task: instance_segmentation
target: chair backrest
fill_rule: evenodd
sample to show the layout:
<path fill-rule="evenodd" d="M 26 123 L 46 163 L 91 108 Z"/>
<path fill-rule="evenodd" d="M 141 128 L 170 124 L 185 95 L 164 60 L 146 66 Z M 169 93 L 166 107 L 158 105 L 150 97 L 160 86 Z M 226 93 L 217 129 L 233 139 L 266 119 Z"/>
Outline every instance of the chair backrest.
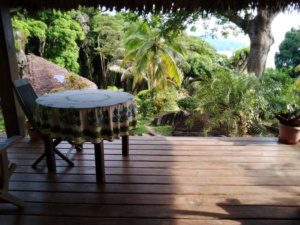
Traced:
<path fill-rule="evenodd" d="M 32 125 L 34 125 L 33 114 L 34 107 L 35 101 L 37 98 L 38 97 L 33 89 L 31 85 L 27 80 L 28 79 L 19 79 L 13 81 L 14 90 L 15 90 L 18 100 L 28 120 L 31 124 Z"/>

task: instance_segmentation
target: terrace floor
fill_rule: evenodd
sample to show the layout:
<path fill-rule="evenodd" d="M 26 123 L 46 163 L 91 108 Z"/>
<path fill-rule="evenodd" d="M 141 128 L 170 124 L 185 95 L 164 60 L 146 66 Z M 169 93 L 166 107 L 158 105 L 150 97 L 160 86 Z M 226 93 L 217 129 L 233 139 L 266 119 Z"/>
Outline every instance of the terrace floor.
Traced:
<path fill-rule="evenodd" d="M 66 166 L 65 162 L 57 159 L 58 171 L 57 175 L 47 175 L 44 161 L 36 171 L 29 166 L 39 156 L 43 148 L 42 143 L 30 143 L 28 139 L 24 139 L 9 149 L 9 158 L 19 166 L 11 178 L 10 187 L 11 193 L 25 200 L 25 207 L 21 210 L 9 204 L 0 204 L 0 225 L 7 225 L 190 225 L 291 225 L 300 224 L 300 145 L 292 146 L 278 144 L 275 138 L 207 138 L 181 137 L 130 137 L 130 156 L 123 158 L 121 154 L 120 140 L 105 143 L 106 184 L 95 184 L 95 174 L 93 145 L 85 143 L 83 153 L 71 153 L 76 166 L 72 168 Z M 59 146 L 64 150 L 68 148 L 68 144 L 64 143 Z"/>

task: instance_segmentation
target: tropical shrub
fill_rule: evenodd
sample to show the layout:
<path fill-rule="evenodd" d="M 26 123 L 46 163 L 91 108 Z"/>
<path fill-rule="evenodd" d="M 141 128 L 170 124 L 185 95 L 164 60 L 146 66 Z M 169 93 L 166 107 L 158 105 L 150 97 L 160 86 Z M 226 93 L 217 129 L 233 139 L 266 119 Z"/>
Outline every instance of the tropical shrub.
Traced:
<path fill-rule="evenodd" d="M 209 58 L 206 56 L 196 54 L 192 54 L 188 59 L 188 63 L 190 64 L 190 70 L 187 74 L 188 76 L 198 78 L 206 79 L 211 77 L 213 73 L 213 63 L 211 58 Z"/>
<path fill-rule="evenodd" d="M 136 103 L 137 103 L 138 113 L 142 115 L 143 117 L 147 117 L 155 115 L 157 112 L 158 111 L 156 106 L 155 105 L 153 100 L 152 99 L 152 92 L 154 91 L 148 90 L 142 90 L 144 91 L 140 91 L 135 97 Z"/>
<path fill-rule="evenodd" d="M 178 91 L 174 88 L 168 88 L 167 90 L 163 91 L 160 90 L 158 93 L 156 89 L 148 90 L 144 90 L 139 92 L 136 96 L 136 100 L 138 108 L 138 112 L 144 117 L 151 117 L 159 114 L 163 112 L 173 111 L 178 109 L 176 102 L 178 98 Z"/>
<path fill-rule="evenodd" d="M 267 116 L 272 117 L 276 114 L 284 111 L 288 111 L 289 104 L 296 104 L 296 98 L 294 80 L 288 74 L 287 70 L 278 70 L 268 69 L 265 73 L 261 80 L 263 89 L 262 89 L 264 97 L 268 103 L 268 109 L 264 111 Z"/>
<path fill-rule="evenodd" d="M 192 96 L 188 96 L 188 97 L 183 98 L 177 101 L 178 107 L 181 109 L 191 111 L 191 110 L 195 110 L 198 106 L 198 101 L 196 97 Z"/>
<path fill-rule="evenodd" d="M 258 123 L 261 123 L 260 112 L 261 110 L 266 108 L 267 103 L 262 95 L 258 90 L 260 90 L 260 83 L 258 78 L 253 75 L 237 74 L 230 72 L 222 73 L 217 74 L 209 81 L 199 84 L 196 95 L 198 100 L 198 113 L 209 115 L 209 120 L 205 127 L 204 132 L 206 134 L 214 128 L 219 128 L 223 130 L 225 135 L 230 136 L 242 136 L 247 134 L 250 130 L 252 126 Z"/>
<path fill-rule="evenodd" d="M 264 89 L 264 95 L 268 103 L 268 110 L 265 111 L 271 113 L 270 117 L 276 117 L 282 123 L 293 126 L 296 120 L 299 120 L 300 116 L 300 98 L 299 91 L 297 91 L 297 82 L 288 75 L 286 71 L 282 70 L 268 70 L 264 76 L 262 82 Z"/>
<path fill-rule="evenodd" d="M 249 57 L 250 51 L 250 47 L 245 48 L 239 49 L 238 50 L 234 52 L 232 57 L 229 60 L 230 67 L 238 72 L 244 72 L 246 70 L 247 62 Z"/>
<path fill-rule="evenodd" d="M 224 66 L 224 57 L 218 54 L 215 49 L 214 49 L 206 42 L 197 37 L 187 36 L 182 36 L 183 41 L 181 41 L 185 44 L 187 51 L 188 58 L 187 61 L 190 66 L 190 70 L 185 72 L 185 77 L 191 77 L 195 79 L 200 79 L 204 80 L 212 77 L 220 67 Z"/>

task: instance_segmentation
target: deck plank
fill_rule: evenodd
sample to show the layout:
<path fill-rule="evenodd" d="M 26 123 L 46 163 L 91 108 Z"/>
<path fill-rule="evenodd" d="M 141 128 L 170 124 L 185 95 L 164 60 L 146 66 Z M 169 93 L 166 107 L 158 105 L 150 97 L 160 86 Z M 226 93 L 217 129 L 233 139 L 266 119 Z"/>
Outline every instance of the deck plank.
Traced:
<path fill-rule="evenodd" d="M 247 219 L 239 220 L 197 220 L 175 219 L 153 219 L 149 218 L 145 219 L 135 218 L 109 218 L 69 217 L 53 217 L 24 215 L 20 216 L 0 215 L 0 219 L 7 225 L 13 225 L 17 224 L 28 225 L 38 224 L 49 225 L 64 225 L 68 224 L 77 225 L 87 224 L 92 225 L 155 225 L 194 225 L 256 225 L 299 225 L 300 222 L 296 220 L 245 220 Z"/>
<path fill-rule="evenodd" d="M 278 144 L 276 138 L 222 138 L 172 137 L 131 137 L 130 142 L 130 154 L 127 158 L 121 156 L 121 141 L 105 142 L 106 184 L 95 184 L 95 166 L 92 143 L 85 143 L 83 153 L 72 153 L 71 157 L 75 164 L 74 168 L 67 167 L 64 161 L 57 159 L 57 174 L 48 174 L 43 161 L 37 169 L 33 169 L 29 166 L 43 151 L 43 146 L 41 142 L 30 142 L 25 138 L 8 150 L 10 160 L 18 164 L 16 172 L 12 175 L 9 188 L 12 193 L 26 202 L 24 209 L 20 210 L 9 204 L 0 204 L 0 224 L 11 225 L 63 225 L 67 224 L 76 225 L 82 224 L 97 225 L 194 225 L 270 225 L 300 225 L 300 145 L 293 146 Z M 69 145 L 63 142 L 59 147 L 63 153 L 67 151 Z"/>

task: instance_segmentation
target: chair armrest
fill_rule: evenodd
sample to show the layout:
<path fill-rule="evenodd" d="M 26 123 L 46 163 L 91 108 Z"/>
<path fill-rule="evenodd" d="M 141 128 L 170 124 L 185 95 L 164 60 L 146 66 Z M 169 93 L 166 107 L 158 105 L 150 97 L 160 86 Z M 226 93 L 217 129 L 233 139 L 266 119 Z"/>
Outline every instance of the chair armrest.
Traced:
<path fill-rule="evenodd" d="M 13 173 L 16 168 L 16 164 L 12 163 L 9 162 L 7 158 L 7 154 L 6 150 L 16 142 L 22 138 L 21 136 L 14 136 L 9 138 L 2 143 L 0 143 L 0 166 L 8 167 L 7 175 L 6 176 L 10 177 L 12 173 Z M 3 170 L 2 172 L 3 168 L 0 168 L 0 176 L 5 176 Z M 1 165 L 2 164 L 4 165 Z"/>
<path fill-rule="evenodd" d="M 16 142 L 22 138 L 21 136 L 13 136 L 9 138 L 2 143 L 0 143 L 0 152 L 5 150 L 15 143 Z"/>
<path fill-rule="evenodd" d="M 16 164 L 12 163 L 9 163 L 8 159 L 7 158 L 7 148 L 14 144 L 16 142 L 22 138 L 19 136 L 14 136 L 1 143 L 0 144 L 0 198 L 6 202 L 9 202 L 17 206 L 22 207 L 25 203 L 21 200 L 8 193 L 9 178 L 12 174 L 16 167 Z"/>

